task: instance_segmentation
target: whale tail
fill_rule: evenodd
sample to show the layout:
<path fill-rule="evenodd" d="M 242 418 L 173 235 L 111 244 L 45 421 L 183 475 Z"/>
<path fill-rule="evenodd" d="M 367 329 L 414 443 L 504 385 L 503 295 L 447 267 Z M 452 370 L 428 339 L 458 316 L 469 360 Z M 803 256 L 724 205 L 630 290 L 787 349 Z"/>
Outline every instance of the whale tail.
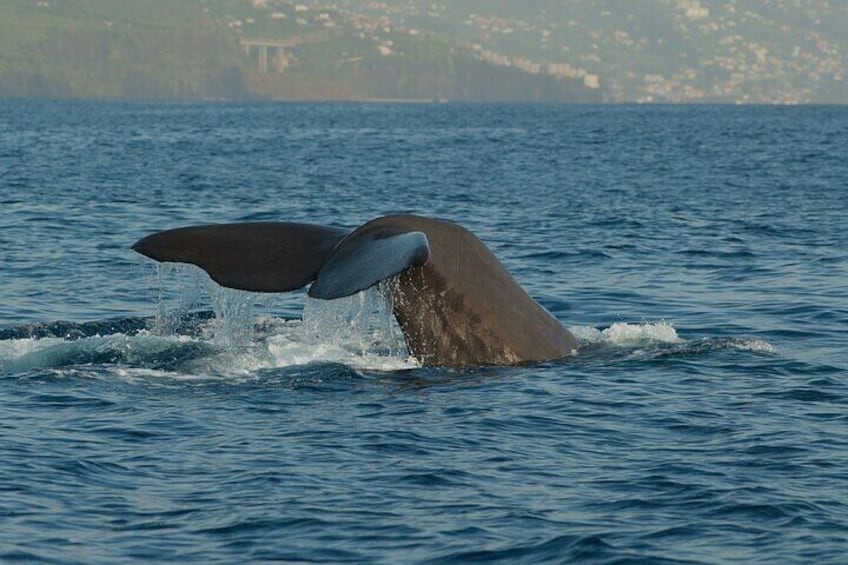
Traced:
<path fill-rule="evenodd" d="M 259 222 L 184 227 L 155 233 L 136 242 L 131 249 L 160 262 L 178 262 L 194 264 L 207 272 L 214 281 L 224 287 L 259 292 L 286 292 L 301 288 L 312 282 L 308 295 L 322 299 L 333 299 L 351 295 L 368 288 L 413 266 L 423 265 L 429 258 L 429 245 L 425 233 L 398 229 L 366 234 L 349 233 L 345 230 L 308 224 L 275 222 Z"/>
<path fill-rule="evenodd" d="M 138 241 L 132 249 L 157 261 L 190 263 L 201 267 L 220 285 L 231 288 L 265 292 L 286 292 L 311 284 L 308 295 L 322 299 L 333 299 L 351 295 L 397 275 L 391 287 L 392 307 L 411 353 L 424 364 L 443 366 L 505 365 L 561 359 L 576 351 L 577 341 L 549 312 L 526 293 L 482 241 L 466 229 L 454 223 L 412 215 L 394 215 L 374 219 L 351 231 L 298 223 L 247 223 L 186 227 L 156 233 Z"/>

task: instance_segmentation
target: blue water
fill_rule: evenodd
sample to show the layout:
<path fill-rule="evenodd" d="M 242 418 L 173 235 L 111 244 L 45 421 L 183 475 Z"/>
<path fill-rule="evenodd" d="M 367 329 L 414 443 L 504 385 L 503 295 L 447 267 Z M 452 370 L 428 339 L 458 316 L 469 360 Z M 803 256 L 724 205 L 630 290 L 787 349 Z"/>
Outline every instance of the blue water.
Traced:
<path fill-rule="evenodd" d="M 76 563 L 164 562 L 537 563 L 844 563 L 848 542 L 848 108 L 808 107 L 297 104 L 187 104 L 0 101 L 0 561 Z M 581 352 L 573 359 L 536 366 L 455 370 L 422 368 L 410 357 L 375 291 L 334 304 L 307 300 L 305 294 L 257 295 L 219 289 L 190 267 L 157 267 L 128 248 L 149 232 L 188 224 L 256 220 L 302 221 L 351 228 L 380 214 L 410 212 L 455 220 L 480 235 L 531 294 L 577 335 Z"/>

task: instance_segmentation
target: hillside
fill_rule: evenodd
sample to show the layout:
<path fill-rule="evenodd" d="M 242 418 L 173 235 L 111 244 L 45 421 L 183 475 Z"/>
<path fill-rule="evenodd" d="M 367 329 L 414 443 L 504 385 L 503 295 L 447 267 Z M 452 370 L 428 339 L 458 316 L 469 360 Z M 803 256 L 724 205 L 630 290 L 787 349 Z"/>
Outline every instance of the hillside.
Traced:
<path fill-rule="evenodd" d="M 600 93 L 584 87 L 582 81 L 544 76 L 528 76 L 522 71 L 481 60 L 468 51 L 432 37 L 416 37 L 405 34 L 378 39 L 362 34 L 352 19 L 334 29 L 325 25 L 327 21 L 310 14 L 308 22 L 295 16 L 303 7 L 283 2 L 293 17 L 283 17 L 261 2 L 216 0 L 171 2 L 167 0 L 8 0 L 0 5 L 0 96 L 210 99 L 361 100 L 538 100 L 568 102 L 599 101 Z M 246 47 L 242 40 L 252 37 L 273 43 L 269 46 Z"/>
<path fill-rule="evenodd" d="M 5 0 L 0 6 L 0 96 L 190 98 L 215 96 L 238 97 L 248 94 L 239 71 L 242 63 L 229 37 L 204 21 L 201 9 L 193 3 L 162 0 L 145 0 L 134 2 L 123 0 L 65 0 L 56 2 L 21 0 Z"/>
<path fill-rule="evenodd" d="M 625 3 L 614 0 L 465 0 L 180 0 L 6 0 L 0 4 L 0 96 L 71 96 L 75 97 L 328 100 L 333 99 L 514 100 L 582 102 L 624 102 L 847 103 L 848 3 L 822 0 L 643 0 Z"/>

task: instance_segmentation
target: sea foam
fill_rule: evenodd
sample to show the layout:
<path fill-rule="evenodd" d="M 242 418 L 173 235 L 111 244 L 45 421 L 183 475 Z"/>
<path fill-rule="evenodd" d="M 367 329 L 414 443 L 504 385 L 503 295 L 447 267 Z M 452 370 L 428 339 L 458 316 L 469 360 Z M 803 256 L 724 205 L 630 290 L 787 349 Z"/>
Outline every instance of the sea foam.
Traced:
<path fill-rule="evenodd" d="M 625 347 L 630 347 L 648 344 L 674 344 L 683 342 L 672 325 L 664 321 L 652 323 L 635 323 L 617 322 L 604 329 L 583 326 L 571 327 L 570 329 L 581 345 L 598 344 Z"/>

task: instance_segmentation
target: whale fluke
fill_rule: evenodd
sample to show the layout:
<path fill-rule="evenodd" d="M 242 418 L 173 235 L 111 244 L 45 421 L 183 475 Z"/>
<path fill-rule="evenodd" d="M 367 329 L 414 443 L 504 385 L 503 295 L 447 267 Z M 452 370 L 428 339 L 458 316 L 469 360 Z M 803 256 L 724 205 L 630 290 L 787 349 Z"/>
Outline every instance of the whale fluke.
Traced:
<path fill-rule="evenodd" d="M 159 262 L 177 262 L 194 264 L 207 272 L 214 281 L 224 287 L 259 292 L 286 292 L 301 288 L 313 281 L 334 248 L 347 234 L 346 230 L 306 224 L 275 222 L 259 222 L 185 227 L 155 233 L 136 242 L 131 249 Z"/>
<path fill-rule="evenodd" d="M 369 234 L 361 237 L 351 237 L 349 241 L 342 241 L 321 268 L 315 281 L 308 291 L 310 297 L 322 299 L 333 299 L 349 296 L 401 273 L 410 267 L 424 265 L 431 255 L 426 235 L 418 230 L 413 232 Z"/>
<path fill-rule="evenodd" d="M 286 292 L 311 284 L 308 295 L 325 300 L 351 295 L 387 279 L 394 312 L 411 353 L 424 364 L 450 367 L 522 364 L 560 359 L 576 353 L 576 339 L 544 308 L 530 297 L 481 241 L 465 228 L 451 222 L 410 215 L 379 217 L 351 231 L 306 224 L 265 222 L 186 227 L 155 233 L 138 241 L 132 249 L 159 262 L 184 262 L 196 265 L 207 271 L 213 280 L 225 287 L 261 292 Z"/>

